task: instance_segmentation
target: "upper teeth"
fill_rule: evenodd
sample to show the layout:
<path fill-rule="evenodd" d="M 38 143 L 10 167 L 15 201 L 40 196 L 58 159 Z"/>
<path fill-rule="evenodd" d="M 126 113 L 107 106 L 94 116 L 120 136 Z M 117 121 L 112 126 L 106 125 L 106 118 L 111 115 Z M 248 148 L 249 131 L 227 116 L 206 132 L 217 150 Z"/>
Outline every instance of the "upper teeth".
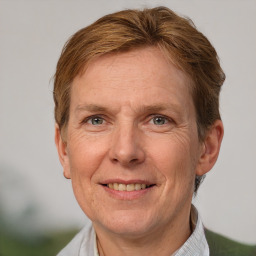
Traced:
<path fill-rule="evenodd" d="M 115 183 L 114 183 L 107 184 L 108 187 L 115 190 L 122 191 L 132 191 L 144 189 L 149 186 L 145 185 L 147 184 L 126 184 L 128 185 L 124 184 Z"/>

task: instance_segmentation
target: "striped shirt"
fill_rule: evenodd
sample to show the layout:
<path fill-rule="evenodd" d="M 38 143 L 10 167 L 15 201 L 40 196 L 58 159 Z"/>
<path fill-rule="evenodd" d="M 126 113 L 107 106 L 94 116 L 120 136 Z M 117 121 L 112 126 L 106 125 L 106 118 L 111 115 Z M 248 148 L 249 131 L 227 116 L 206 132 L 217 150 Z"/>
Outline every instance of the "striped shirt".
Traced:
<path fill-rule="evenodd" d="M 170 256 L 209 256 L 209 247 L 207 243 L 202 222 L 198 213 L 196 209 L 192 204 L 191 217 L 191 224 L 193 231 L 191 235 L 183 245 L 173 254 Z M 73 239 L 57 256 L 99 256 L 96 239 L 96 235 L 91 222 L 88 222 L 86 225 Z"/>

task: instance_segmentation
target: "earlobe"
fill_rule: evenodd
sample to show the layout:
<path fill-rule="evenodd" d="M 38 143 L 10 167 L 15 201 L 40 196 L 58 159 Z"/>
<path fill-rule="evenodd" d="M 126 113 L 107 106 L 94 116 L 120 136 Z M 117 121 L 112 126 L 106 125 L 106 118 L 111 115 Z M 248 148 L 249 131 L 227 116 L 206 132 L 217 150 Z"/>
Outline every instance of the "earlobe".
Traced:
<path fill-rule="evenodd" d="M 201 176 L 205 174 L 212 169 L 212 168 L 216 162 L 219 154 L 221 144 L 224 133 L 224 129 L 223 124 L 221 120 L 216 120 L 212 126 L 207 132 L 203 143 L 200 157 L 198 167 L 197 165 L 196 175 Z"/>
<path fill-rule="evenodd" d="M 58 124 L 55 124 L 55 143 L 58 153 L 60 162 L 63 168 L 63 174 L 65 178 L 70 179 L 71 177 L 70 173 L 69 158 L 67 152 L 67 146 L 66 142 L 63 141 L 60 130 Z"/>

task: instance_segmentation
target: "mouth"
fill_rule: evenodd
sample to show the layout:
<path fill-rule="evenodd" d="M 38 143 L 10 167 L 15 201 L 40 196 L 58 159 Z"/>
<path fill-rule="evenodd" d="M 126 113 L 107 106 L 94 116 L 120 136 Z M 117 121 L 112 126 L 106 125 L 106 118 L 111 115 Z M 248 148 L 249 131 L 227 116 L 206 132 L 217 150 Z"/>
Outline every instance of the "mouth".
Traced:
<path fill-rule="evenodd" d="M 110 183 L 106 184 L 101 184 L 104 186 L 117 191 L 127 191 L 129 192 L 143 190 L 147 189 L 156 185 L 157 184 L 152 184 L 148 185 L 148 184 L 133 183 L 129 184 L 117 183 Z"/>

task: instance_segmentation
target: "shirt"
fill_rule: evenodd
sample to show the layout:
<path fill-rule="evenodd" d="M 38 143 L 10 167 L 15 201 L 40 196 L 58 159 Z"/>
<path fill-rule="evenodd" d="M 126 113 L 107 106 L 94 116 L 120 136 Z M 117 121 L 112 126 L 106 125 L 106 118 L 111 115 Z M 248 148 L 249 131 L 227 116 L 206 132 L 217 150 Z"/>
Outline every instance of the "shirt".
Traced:
<path fill-rule="evenodd" d="M 202 222 L 200 216 L 195 208 L 192 204 L 191 217 L 191 223 L 193 231 L 191 235 L 187 240 L 175 253 L 169 256 L 209 256 L 209 247 L 207 243 Z M 88 222 L 85 226 L 71 241 L 57 256 L 99 256 L 97 246 L 96 239 L 96 235 L 91 222 Z"/>
<path fill-rule="evenodd" d="M 210 255 L 209 251 L 209 247 L 205 236 L 204 229 L 200 216 L 197 211 L 195 207 L 192 205 L 191 212 L 191 224 L 193 231 L 191 235 L 187 240 L 172 256 L 208 256 Z"/>

